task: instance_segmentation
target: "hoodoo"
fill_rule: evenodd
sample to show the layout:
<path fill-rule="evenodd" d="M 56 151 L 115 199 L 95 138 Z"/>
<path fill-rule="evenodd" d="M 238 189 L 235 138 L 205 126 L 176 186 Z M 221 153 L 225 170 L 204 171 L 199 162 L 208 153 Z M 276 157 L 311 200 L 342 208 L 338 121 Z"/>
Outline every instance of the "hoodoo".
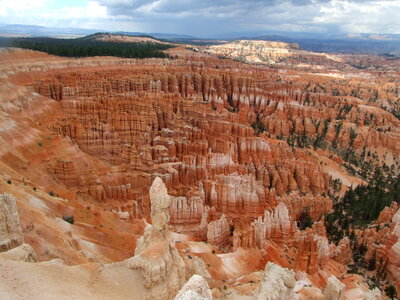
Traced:
<path fill-rule="evenodd" d="M 256 40 L 214 41 L 215 45 L 179 45 L 149 37 L 134 37 L 104 33 L 73 40 L 21 39 L 14 43 L 78 57 L 63 57 L 25 49 L 3 48 L 0 54 L 0 299 L 62 299 L 66 296 L 75 299 L 246 299 L 353 300 L 395 298 L 400 288 L 400 215 L 399 205 L 400 131 L 399 109 L 400 63 L 396 57 L 364 54 L 329 54 L 302 50 L 303 44 Z M 85 57 L 106 51 L 108 56 Z"/>
<path fill-rule="evenodd" d="M 183 260 L 180 256 L 171 238 L 171 234 L 168 228 L 168 224 L 170 219 L 169 209 L 171 201 L 170 196 L 168 195 L 166 186 L 160 178 L 156 176 L 150 188 L 151 216 L 152 225 L 147 225 L 143 235 L 138 241 L 135 252 L 135 256 L 125 262 L 128 267 L 134 269 L 139 269 L 144 279 L 144 286 L 151 291 L 145 299 L 173 299 L 185 282 L 185 265 Z"/>

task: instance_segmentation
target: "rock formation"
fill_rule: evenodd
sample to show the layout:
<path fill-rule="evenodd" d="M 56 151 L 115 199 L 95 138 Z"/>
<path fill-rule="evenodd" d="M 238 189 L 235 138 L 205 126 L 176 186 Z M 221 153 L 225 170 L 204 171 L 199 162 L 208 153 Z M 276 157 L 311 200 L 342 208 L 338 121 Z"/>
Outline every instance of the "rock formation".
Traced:
<path fill-rule="evenodd" d="M 340 300 L 344 299 L 343 296 L 343 292 L 345 285 L 338 280 L 335 276 L 329 276 L 327 284 L 324 290 L 324 300 Z"/>
<path fill-rule="evenodd" d="M 264 218 L 260 217 L 256 220 L 252 224 L 255 229 L 255 234 L 257 245 L 261 248 L 263 242 L 268 239 L 272 240 L 279 243 L 283 243 L 293 238 L 293 235 L 295 231 L 295 223 L 290 219 L 289 212 L 285 204 L 281 202 L 273 211 L 264 211 Z"/>
<path fill-rule="evenodd" d="M 385 273 L 386 277 L 389 278 L 395 287 L 400 291 L 400 210 L 397 203 L 392 203 L 390 207 L 386 207 L 381 213 L 377 221 L 377 225 L 366 230 L 361 234 L 359 243 L 365 245 L 367 249 L 365 257 L 366 261 L 371 261 L 371 259 L 375 258 L 376 270 L 380 270 Z"/>
<path fill-rule="evenodd" d="M 344 237 L 334 249 L 332 254 L 332 258 L 336 261 L 342 264 L 346 265 L 351 263 L 353 259 L 353 256 L 350 244 L 350 240 L 348 237 Z"/>
<path fill-rule="evenodd" d="M 377 288 L 375 288 L 372 290 L 367 291 L 364 295 L 364 299 L 362 300 L 380 300 L 382 299 L 382 295 L 379 289 Z"/>
<path fill-rule="evenodd" d="M 294 291 L 296 281 L 294 277 L 295 275 L 294 271 L 283 268 L 273 263 L 269 262 L 265 267 L 264 274 L 259 287 L 256 292 L 255 298 L 258 300 L 279 300 L 284 299 L 291 300 L 295 300 L 296 298 Z"/>
<path fill-rule="evenodd" d="M 24 243 L 24 239 L 23 235 L 15 198 L 10 194 L 0 194 L 0 258 L 16 261 L 31 262 L 37 262 L 37 257 L 35 251 L 29 244 Z"/>
<path fill-rule="evenodd" d="M 69 265 L 91 262 L 123 261 L 131 256 L 137 243 L 136 258 L 128 261 L 143 274 L 150 292 L 156 296 L 170 298 L 176 295 L 166 293 L 169 284 L 176 293 L 183 283 L 178 266 L 182 264 L 169 233 L 169 228 L 180 252 L 188 251 L 186 257 L 200 256 L 213 277 L 212 281 L 231 283 L 233 279 L 259 270 L 268 260 L 300 272 L 321 289 L 331 273 L 338 274 L 351 260 L 351 248 L 346 237 L 337 246 L 329 244 L 322 220 L 332 209 L 332 194 L 339 197 L 347 187 L 368 181 L 371 168 L 380 168 L 397 176 L 400 162 L 398 106 L 399 61 L 379 57 L 343 55 L 339 57 L 301 52 L 295 45 L 257 43 L 239 43 L 232 49 L 237 55 L 239 45 L 248 61 L 278 61 L 273 69 L 261 64 L 255 66 L 179 48 L 169 50 L 176 59 L 145 59 L 97 58 L 77 59 L 61 58 L 30 51 L 10 49 L 0 51 L 0 186 L 2 192 L 12 193 L 17 197 L 24 237 L 37 250 L 38 260 L 60 257 Z M 399 288 L 399 248 L 396 222 L 391 221 L 399 208 L 395 204 L 384 211 L 379 221 L 362 232 L 356 231 L 358 242 L 367 245 L 366 261 L 376 253 L 377 269 Z M 155 204 L 147 193 L 155 176 L 161 177 L 170 196 Z M 315 225 L 307 230 L 296 228 L 296 222 L 305 210 Z M 61 217 L 74 211 L 75 224 L 70 224 Z M 154 219 L 138 243 L 137 238 L 143 234 L 144 220 Z M 265 57 L 249 54 L 257 44 Z M 8 240 L 5 250 L 22 243 Z M 197 273 L 204 271 L 194 266 L 190 272 Z M 366 67 L 361 70 L 353 66 L 355 62 Z M 216 246 L 225 253 L 212 253 Z"/>
<path fill-rule="evenodd" d="M 310 228 L 306 228 L 306 230 L 299 233 L 296 237 L 295 243 L 298 250 L 296 260 L 295 258 L 296 264 L 296 269 L 307 272 L 314 275 L 318 270 L 319 262 L 319 258 L 318 239 L 316 239 L 313 230 Z"/>
<path fill-rule="evenodd" d="M 393 217 L 392 216 L 391 225 L 392 233 L 387 242 L 387 246 L 390 247 L 388 251 L 388 260 L 387 271 L 390 278 L 393 278 L 398 290 L 400 289 L 400 207 Z"/>
<path fill-rule="evenodd" d="M 199 275 L 210 284 L 212 279 L 211 276 L 207 270 L 204 262 L 200 257 L 196 256 L 192 259 L 192 261 L 189 267 L 189 275 Z"/>
<path fill-rule="evenodd" d="M 289 43 L 258 40 L 237 40 L 229 43 L 201 48 L 200 50 L 210 53 L 234 59 L 239 59 L 245 62 L 252 63 L 263 63 L 274 64 L 285 58 L 293 56 L 301 56 L 304 58 L 316 56 L 326 57 L 327 59 L 328 56 L 301 50 L 299 45 L 294 43 Z"/>
<path fill-rule="evenodd" d="M 207 233 L 207 242 L 213 245 L 222 250 L 227 249 L 229 249 L 230 237 L 230 227 L 225 216 L 223 214 L 219 220 L 213 221 L 208 224 Z"/>
<path fill-rule="evenodd" d="M 19 246 L 23 243 L 23 238 L 21 226 L 15 198 L 9 194 L 0 194 L 0 252 L 4 252 Z"/>
<path fill-rule="evenodd" d="M 198 275 L 193 275 L 189 280 L 183 287 L 179 292 L 175 298 L 175 300 L 211 300 L 212 296 L 211 291 L 207 282 L 202 276 Z"/>
<path fill-rule="evenodd" d="M 37 262 L 37 257 L 35 252 L 33 248 L 28 244 L 25 243 L 5 252 L 0 253 L 0 258 L 6 259 L 9 260 L 27 262 Z"/>
<path fill-rule="evenodd" d="M 150 189 L 151 215 L 152 225 L 148 225 L 145 230 L 144 234 L 138 241 L 135 252 L 135 256 L 125 262 L 128 267 L 134 269 L 139 269 L 143 276 L 145 287 L 150 290 L 148 299 L 172 299 L 183 285 L 185 280 L 185 265 L 183 260 L 179 255 L 171 239 L 168 227 L 169 217 L 169 208 L 171 201 L 166 188 L 162 180 L 156 176 Z"/>

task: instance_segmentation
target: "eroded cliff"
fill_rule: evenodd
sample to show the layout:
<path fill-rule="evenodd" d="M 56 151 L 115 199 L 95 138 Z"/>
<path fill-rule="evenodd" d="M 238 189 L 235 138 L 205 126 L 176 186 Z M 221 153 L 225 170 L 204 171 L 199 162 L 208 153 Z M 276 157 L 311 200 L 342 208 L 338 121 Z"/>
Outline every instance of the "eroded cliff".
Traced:
<path fill-rule="evenodd" d="M 14 50 L 2 54 L 1 101 L 1 125 L 0 138 L 4 146 L 0 148 L 1 191 L 16 195 L 21 215 L 22 233 L 37 253 L 39 260 L 62 258 L 68 264 L 120 261 L 137 254 L 143 261 L 134 266 L 144 270 L 145 260 L 151 257 L 150 242 L 156 235 L 163 240 L 157 253 L 164 275 L 154 281 L 158 284 L 174 272 L 180 283 L 169 287 L 173 298 L 183 284 L 178 271 L 171 268 L 171 262 L 183 260 L 179 267 L 190 271 L 194 256 L 205 261 L 201 273 L 209 272 L 214 296 L 220 296 L 243 277 L 263 268 L 268 260 L 294 270 L 322 294 L 330 275 L 344 276 L 353 259 L 349 238 L 342 238 L 337 245 L 328 240 L 323 218 L 332 209 L 332 200 L 350 186 L 366 182 L 374 175 L 370 170 L 379 167 L 387 173 L 398 174 L 399 160 L 399 121 L 391 110 L 397 106 L 395 85 L 399 79 L 394 73 L 378 75 L 374 70 L 364 74 L 337 61 L 335 72 L 327 70 L 270 69 L 264 66 L 251 66 L 178 48 L 170 51 L 179 57 L 174 60 L 135 60 L 112 58 L 62 59 L 26 51 Z M 390 259 L 386 271 L 392 281 L 396 279 L 399 253 L 393 231 L 387 229 L 385 252 Z M 168 204 L 154 212 L 150 186 L 156 177 L 167 187 L 162 195 L 168 195 Z M 143 271 L 149 287 L 154 285 L 153 270 Z M 394 223 L 391 211 L 385 210 L 382 220 Z M 302 222 L 303 215 L 308 215 L 313 225 L 305 229 Z M 236 287 L 246 293 L 248 283 Z M 152 227 L 145 228 L 145 222 L 152 222 Z M 347 292 L 350 285 L 343 276 Z M 143 234 L 135 251 L 136 240 Z M 171 241 L 179 242 L 172 248 Z"/>

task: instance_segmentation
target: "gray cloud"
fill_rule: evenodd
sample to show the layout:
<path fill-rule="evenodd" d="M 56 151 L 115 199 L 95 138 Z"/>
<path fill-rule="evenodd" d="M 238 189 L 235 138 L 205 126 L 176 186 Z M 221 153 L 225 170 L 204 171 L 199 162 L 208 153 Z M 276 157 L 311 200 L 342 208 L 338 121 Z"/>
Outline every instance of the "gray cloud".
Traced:
<path fill-rule="evenodd" d="M 309 23 L 318 11 L 318 4 L 328 1 L 304 0 L 250 0 L 246 1 L 234 0 L 206 0 L 202 1 L 194 0 L 152 0 L 148 1 L 140 0 L 97 0 L 100 4 L 106 6 L 111 15 L 123 17 L 141 22 L 150 31 L 159 31 L 163 30 L 200 36 L 210 36 L 227 32 L 249 31 L 254 30 L 264 31 L 281 29 L 290 30 L 305 31 L 310 29 Z"/>
<path fill-rule="evenodd" d="M 258 31 L 266 33 L 280 31 L 299 31 L 326 32 L 337 31 L 338 33 L 363 31 L 374 32 L 400 32 L 399 22 L 396 17 L 400 12 L 400 0 L 264 0 L 146 0 L 97 0 L 97 2 L 106 7 L 110 15 L 133 20 L 140 23 L 149 31 L 166 31 L 178 33 L 193 34 L 199 36 L 210 36 L 227 32 L 241 32 Z"/>
<path fill-rule="evenodd" d="M 10 1 L 6 0 L 0 0 L 0 16 L 4 22 L 9 23 L 35 24 L 49 26 L 59 26 L 90 27 L 105 30 L 115 30 L 188 34 L 203 37 L 213 37 L 227 33 L 245 34 L 249 33 L 266 34 L 285 32 L 343 33 L 400 33 L 400 0 L 87 0 L 86 7 L 69 5 L 67 0 L 39 0 L 35 1 L 23 0 Z M 62 7 L 49 8 L 47 3 L 58 1 L 66 4 Z"/>

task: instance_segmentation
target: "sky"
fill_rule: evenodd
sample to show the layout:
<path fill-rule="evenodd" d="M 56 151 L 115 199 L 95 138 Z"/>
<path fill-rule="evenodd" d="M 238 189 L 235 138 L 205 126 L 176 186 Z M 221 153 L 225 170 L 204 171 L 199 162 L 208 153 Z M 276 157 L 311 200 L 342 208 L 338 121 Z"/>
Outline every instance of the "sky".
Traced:
<path fill-rule="evenodd" d="M 81 0 L 0 0 L 0 24 L 16 24 L 37 25 L 51 27 L 72 27 L 110 31 L 153 32 L 184 34 L 200 37 L 211 37 L 231 33 L 247 33 L 256 32 L 262 34 L 272 34 L 276 32 L 306 32 L 324 34 L 368 33 L 389 34 L 400 34 L 400 0 L 245 0 Z"/>

